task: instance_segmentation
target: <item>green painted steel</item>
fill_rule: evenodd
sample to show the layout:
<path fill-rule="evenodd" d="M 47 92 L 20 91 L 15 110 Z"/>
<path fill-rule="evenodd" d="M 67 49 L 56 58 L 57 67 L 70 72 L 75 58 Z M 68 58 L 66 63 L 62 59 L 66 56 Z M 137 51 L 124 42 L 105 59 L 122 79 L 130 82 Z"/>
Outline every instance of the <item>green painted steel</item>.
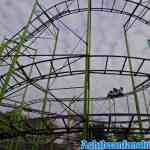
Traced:
<path fill-rule="evenodd" d="M 44 112 L 46 108 L 48 96 L 48 93 L 50 81 L 51 78 L 49 77 L 47 82 L 47 86 L 45 91 L 44 94 L 45 92 L 44 96 L 43 101 L 42 111 Z M 57 44 L 58 42 L 59 32 L 59 30 L 56 34 L 54 46 L 53 52 L 53 56 L 52 59 L 53 59 L 56 52 Z M 49 73 L 50 76 L 53 70 L 53 67 L 51 63 L 53 62 L 50 62 Z M 43 115 L 42 113 L 42 117 L 45 117 Z"/>
<path fill-rule="evenodd" d="M 33 9 L 28 21 L 27 24 L 24 29 L 21 35 L 20 36 L 20 41 L 18 45 L 16 46 L 15 51 L 14 58 L 13 56 L 12 61 L 8 71 L 5 78 L 5 81 L 2 88 L 0 90 L 0 102 L 2 102 L 4 96 L 8 86 L 10 80 L 15 70 L 15 67 L 17 63 L 17 59 L 18 60 L 22 45 L 26 40 L 27 37 L 26 37 L 28 30 L 28 28 L 35 12 L 36 6 L 36 2 L 33 7 Z"/>
<path fill-rule="evenodd" d="M 130 50 L 128 40 L 128 36 L 126 31 L 124 30 L 125 43 L 126 45 L 127 53 L 128 57 L 132 56 L 130 54 Z M 138 96 L 136 92 L 134 92 L 134 98 L 136 110 L 139 115 L 140 113 L 140 108 L 139 103 Z M 135 83 L 133 74 L 131 74 L 131 78 L 132 86 L 133 91 L 135 91 Z M 131 59 L 128 59 L 129 64 L 129 68 L 132 73 L 132 71 L 133 69 Z M 140 129 L 142 129 L 142 125 L 141 118 L 142 117 L 138 116 L 139 124 Z"/>
<path fill-rule="evenodd" d="M 90 94 L 90 71 L 89 73 L 90 67 L 90 62 L 91 46 L 91 0 L 88 0 L 88 7 L 87 22 L 87 26 L 86 41 L 86 51 L 85 66 L 85 76 L 84 91 L 84 115 L 85 119 L 84 132 L 84 136 L 85 138 L 89 138 L 89 118 L 88 114 L 90 114 L 91 108 L 90 110 L 91 105 Z"/>

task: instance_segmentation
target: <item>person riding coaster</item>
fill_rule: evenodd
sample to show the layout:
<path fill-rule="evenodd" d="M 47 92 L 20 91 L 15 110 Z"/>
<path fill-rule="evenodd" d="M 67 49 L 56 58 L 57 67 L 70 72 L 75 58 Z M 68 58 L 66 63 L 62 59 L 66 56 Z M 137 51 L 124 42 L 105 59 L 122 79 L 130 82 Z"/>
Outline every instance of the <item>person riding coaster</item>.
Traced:
<path fill-rule="evenodd" d="M 112 90 L 108 93 L 107 97 L 112 98 L 116 97 L 123 96 L 123 88 L 121 86 L 120 89 L 113 88 L 113 90 Z"/>

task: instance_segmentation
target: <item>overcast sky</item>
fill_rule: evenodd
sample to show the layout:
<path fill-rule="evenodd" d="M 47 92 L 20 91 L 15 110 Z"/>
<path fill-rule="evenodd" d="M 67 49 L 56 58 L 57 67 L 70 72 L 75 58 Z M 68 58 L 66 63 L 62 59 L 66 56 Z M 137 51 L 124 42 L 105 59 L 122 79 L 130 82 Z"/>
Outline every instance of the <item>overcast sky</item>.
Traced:
<path fill-rule="evenodd" d="M 127 17 L 122 15 L 99 12 L 92 12 L 92 54 L 107 55 L 127 55 L 125 45 L 122 26 Z M 1 41 L 5 36 L 10 37 L 13 35 L 26 23 L 32 9 L 33 4 L 34 0 L 0 0 L 0 35 Z M 86 13 L 82 13 L 78 14 L 72 15 L 59 19 L 61 20 L 55 22 L 56 26 L 59 27 L 60 31 L 59 39 L 57 49 L 57 54 L 61 53 L 68 54 L 72 53 L 77 54 L 82 53 L 83 55 L 85 49 L 85 45 L 81 42 L 77 45 L 79 39 L 72 34 L 63 24 L 65 24 L 85 40 L 86 34 Z M 131 91 L 131 80 L 127 77 L 100 75 L 91 75 L 91 93 L 92 97 L 105 97 L 110 90 L 114 87 L 118 88 L 123 85 L 125 92 Z M 147 26 L 141 23 L 137 22 L 134 26 L 129 33 L 129 42 L 132 56 L 143 57 L 150 58 L 150 49 L 148 46 L 147 41 L 150 37 L 150 27 Z M 82 75 L 78 77 L 72 77 L 57 79 L 51 88 L 60 88 L 74 86 L 84 85 L 84 79 Z M 60 92 L 52 92 L 58 97 L 78 97 L 81 93 L 83 98 L 83 90 L 75 89 L 77 90 L 68 90 Z M 47 54 L 49 49 L 53 47 L 53 44 L 43 40 L 32 46 L 34 46 L 43 50 L 38 53 Z M 108 112 L 108 103 L 104 102 L 99 102 L 93 104 L 93 112 Z M 118 100 L 116 106 L 118 112 L 127 112 L 126 96 L 119 101 Z M 30 86 L 31 89 L 28 93 L 27 99 L 37 98 L 41 98 L 41 93 L 37 90 Z M 102 60 L 93 60 L 92 67 L 97 69 L 105 66 L 104 61 Z M 43 4 L 43 8 L 47 8 L 62 0 L 53 1 L 55 0 L 44 0 L 42 4 Z M 62 112 L 62 106 L 55 103 L 52 109 L 55 112 Z M 115 67 L 119 66 L 121 62 L 118 59 L 117 61 L 109 62 L 109 65 Z M 41 64 L 41 70 L 45 74 L 48 70 L 48 64 Z M 82 65 L 83 61 L 81 61 L 72 66 L 76 69 L 83 68 L 84 65 Z M 135 112 L 133 98 L 131 95 L 130 99 L 131 111 Z M 73 105 L 74 109 L 82 111 L 80 102 L 75 104 L 77 105 Z M 37 82 L 44 87 L 47 80 L 43 81 Z M 141 109 L 145 112 L 142 99 L 141 100 Z M 145 66 L 145 71 L 149 71 L 149 65 Z M 29 60 L 23 60 L 22 63 L 27 64 Z M 80 2 L 81 5 L 85 5 L 85 1 Z M 136 78 L 137 83 L 142 79 Z M 61 64 L 63 62 L 56 62 L 57 64 Z M 98 1 L 95 0 L 95 7 Z M 33 106 L 37 108 L 37 105 Z M 109 5 L 109 2 L 108 3 L 105 5 Z M 75 48 L 72 52 L 71 50 Z M 141 97 L 141 95 L 138 96 Z"/>

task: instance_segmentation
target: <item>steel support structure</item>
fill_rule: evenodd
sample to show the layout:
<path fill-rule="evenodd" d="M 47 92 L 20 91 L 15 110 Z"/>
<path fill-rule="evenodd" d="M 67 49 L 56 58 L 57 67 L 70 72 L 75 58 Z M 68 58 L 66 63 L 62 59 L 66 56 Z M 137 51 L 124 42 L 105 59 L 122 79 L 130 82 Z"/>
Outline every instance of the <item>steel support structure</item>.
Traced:
<path fill-rule="evenodd" d="M 84 134 L 84 138 L 89 138 L 90 133 L 89 132 L 89 115 L 91 111 L 91 107 L 90 90 L 90 63 L 91 47 L 91 0 L 88 0 L 88 8 L 87 21 L 87 25 L 86 42 L 86 50 L 85 54 L 86 52 L 85 63 L 85 79 L 84 83 L 85 81 L 84 88 L 84 111 L 85 121 L 85 125 L 83 133 Z"/>
<path fill-rule="evenodd" d="M 131 79 L 133 92 L 135 103 L 136 110 L 139 115 L 140 113 L 140 107 L 137 93 L 136 92 L 136 87 L 135 89 L 136 85 L 135 87 L 134 75 L 132 73 L 131 75 Z M 128 41 L 127 32 L 127 30 L 126 32 L 124 27 L 124 33 L 125 41 L 127 52 L 128 57 L 131 57 L 129 45 Z M 132 63 L 130 58 L 129 60 L 129 68 L 131 72 L 133 69 Z M 139 126 L 142 130 L 142 125 L 141 118 L 142 117 L 138 116 L 139 124 Z"/>

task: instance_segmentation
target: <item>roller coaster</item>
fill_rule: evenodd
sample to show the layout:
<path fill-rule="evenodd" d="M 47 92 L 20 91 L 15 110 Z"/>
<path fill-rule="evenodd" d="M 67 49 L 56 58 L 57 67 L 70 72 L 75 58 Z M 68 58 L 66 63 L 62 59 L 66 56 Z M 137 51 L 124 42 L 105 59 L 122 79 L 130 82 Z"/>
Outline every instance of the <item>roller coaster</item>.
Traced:
<path fill-rule="evenodd" d="M 125 139 L 132 141 L 150 140 L 150 115 L 149 111 L 150 101 L 149 93 L 150 87 L 150 58 L 131 54 L 129 35 L 130 31 L 137 26 L 144 25 L 147 29 L 150 25 L 150 1 L 144 0 L 71 0 L 60 1 L 53 5 L 49 1 L 49 6 L 45 5 L 37 0 L 36 0 L 33 9 L 26 25 L 12 37 L 2 40 L 0 46 L 0 140 L 0 144 L 3 149 L 15 150 L 30 149 L 34 150 L 41 149 L 79 149 L 81 139 L 93 139 L 111 141 L 121 141 Z M 113 15 L 118 14 L 118 18 L 123 17 L 121 25 L 126 53 L 127 55 L 101 54 L 101 49 L 95 49 L 92 44 L 97 37 L 93 37 L 93 23 L 94 13 L 98 14 Z M 106 77 L 110 79 L 113 77 L 124 79 L 125 76 L 130 81 L 130 89 L 127 85 L 126 91 L 122 95 L 111 98 L 105 93 L 101 92 L 103 87 L 99 87 L 102 82 L 93 85 L 93 79 L 97 77 Z M 86 20 L 83 26 L 85 30 L 84 36 L 74 30 L 73 25 L 67 24 L 67 19 L 62 19 L 72 16 L 78 17 L 81 13 Z M 63 45 L 67 41 L 73 48 L 66 49 Z M 92 91 L 98 87 L 100 91 L 95 94 Z M 68 37 L 67 40 L 62 41 L 63 37 Z M 109 87 L 107 79 L 101 79 L 106 81 Z M 93 53 L 98 51 L 99 53 Z"/>

